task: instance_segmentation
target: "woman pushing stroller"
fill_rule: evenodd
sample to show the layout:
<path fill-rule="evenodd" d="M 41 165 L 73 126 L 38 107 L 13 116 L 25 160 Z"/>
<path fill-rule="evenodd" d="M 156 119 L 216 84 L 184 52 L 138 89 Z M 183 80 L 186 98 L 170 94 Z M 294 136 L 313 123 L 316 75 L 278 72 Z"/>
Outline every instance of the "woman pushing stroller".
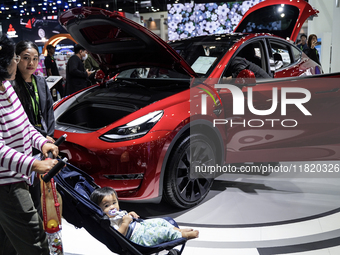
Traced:
<path fill-rule="evenodd" d="M 150 219 L 146 220 L 140 220 L 138 215 L 134 212 L 120 211 L 119 204 L 116 191 L 110 187 L 105 187 L 94 190 L 90 197 L 92 201 L 98 205 L 110 219 L 112 226 L 127 238 L 133 242 L 145 246 L 151 246 L 181 238 L 183 237 L 189 239 L 197 238 L 199 234 L 199 230 L 187 229 L 180 229 L 175 227 L 165 220 L 161 218 Z"/>

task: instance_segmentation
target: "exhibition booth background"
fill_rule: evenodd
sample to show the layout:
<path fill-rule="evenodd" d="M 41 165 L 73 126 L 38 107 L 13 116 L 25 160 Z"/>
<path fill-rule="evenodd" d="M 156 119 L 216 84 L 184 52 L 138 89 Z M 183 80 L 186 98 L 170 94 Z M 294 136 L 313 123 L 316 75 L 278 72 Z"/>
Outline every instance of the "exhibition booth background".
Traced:
<path fill-rule="evenodd" d="M 262 0 L 255 0 L 253 1 L 241 1 L 209 3 L 198 3 L 170 4 L 167 5 L 167 12 L 123 13 L 126 17 L 138 23 L 143 25 L 158 35 L 164 40 L 174 40 L 204 34 L 227 33 L 233 30 L 248 9 Z M 301 27 L 301 33 L 310 34 L 316 34 L 321 42 L 321 46 L 318 49 L 320 53 L 321 63 L 325 73 L 338 72 L 340 71 L 340 53 L 340 31 L 337 26 L 340 22 L 340 8 L 339 0 L 309 0 L 310 5 L 319 10 L 318 17 L 308 21 Z M 52 36 L 68 32 L 57 23 L 58 15 L 47 15 L 43 17 L 26 16 L 25 17 L 1 20 L 0 32 L 8 34 L 14 41 L 27 40 L 35 41 L 44 55 L 47 54 L 42 51 L 44 46 Z M 71 50 L 74 43 L 70 40 L 60 41 L 60 47 L 57 46 L 56 54 L 64 48 Z M 69 56 L 64 50 L 64 55 Z M 63 64 L 60 69 L 64 69 Z M 205 29 L 202 28 L 204 23 Z"/>

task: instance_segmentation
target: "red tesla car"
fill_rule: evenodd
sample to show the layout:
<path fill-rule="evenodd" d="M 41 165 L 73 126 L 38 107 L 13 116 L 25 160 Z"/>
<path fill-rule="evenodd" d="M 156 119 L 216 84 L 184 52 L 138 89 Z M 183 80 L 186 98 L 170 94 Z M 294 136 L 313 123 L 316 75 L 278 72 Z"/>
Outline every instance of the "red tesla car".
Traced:
<path fill-rule="evenodd" d="M 68 157 L 69 162 L 90 174 L 100 186 L 111 186 L 116 189 L 121 200 L 157 202 L 164 198 L 170 203 L 181 208 L 189 208 L 201 202 L 209 192 L 214 176 L 191 174 L 196 168 L 242 162 L 264 162 L 292 160 L 328 159 L 332 157 L 318 145 L 334 144 L 339 130 L 334 127 L 333 137 L 320 132 L 321 127 L 314 117 L 319 116 L 325 121 L 335 122 L 321 113 L 325 110 L 337 111 L 340 100 L 331 100 L 327 95 L 335 97 L 337 93 L 329 93 L 335 83 L 321 84 L 319 79 L 307 75 L 322 73 L 321 67 L 309 59 L 296 47 L 285 39 L 295 40 L 302 23 L 311 15 L 315 15 L 317 11 L 304 1 L 287 0 L 277 1 L 267 0 L 256 6 L 246 14 L 234 33 L 198 37 L 167 43 L 142 26 L 113 12 L 101 9 L 84 7 L 67 11 L 61 15 L 60 22 L 76 40 L 86 48 L 98 62 L 105 75 L 100 83 L 65 98 L 55 105 L 56 128 L 55 138 L 67 133 L 67 141 L 60 148 L 61 152 Z M 224 86 L 225 77 L 229 76 L 232 61 L 238 55 L 262 68 L 272 79 L 235 86 L 234 90 Z M 285 116 L 276 107 L 280 100 L 277 95 L 283 87 L 289 87 L 283 91 L 300 101 L 295 105 L 286 103 Z M 307 84 L 320 98 L 308 101 L 308 93 L 290 91 L 290 87 L 303 87 Z M 246 101 L 250 97 L 255 109 L 238 109 L 235 95 Z M 310 109 L 319 111 L 311 117 L 304 114 Z M 270 115 L 258 109 L 274 109 Z M 281 77 L 293 77 L 286 80 Z M 331 109 L 330 104 L 337 107 Z M 300 148 L 310 148 L 304 151 Z"/>

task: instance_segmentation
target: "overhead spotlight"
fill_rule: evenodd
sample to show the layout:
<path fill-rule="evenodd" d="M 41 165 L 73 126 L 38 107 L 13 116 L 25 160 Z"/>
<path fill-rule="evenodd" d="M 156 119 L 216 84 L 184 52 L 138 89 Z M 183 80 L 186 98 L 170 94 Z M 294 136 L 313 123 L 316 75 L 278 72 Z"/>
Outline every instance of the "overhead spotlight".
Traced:
<path fill-rule="evenodd" d="M 154 21 L 154 19 L 155 18 L 151 17 L 149 19 L 150 23 L 152 21 Z"/>

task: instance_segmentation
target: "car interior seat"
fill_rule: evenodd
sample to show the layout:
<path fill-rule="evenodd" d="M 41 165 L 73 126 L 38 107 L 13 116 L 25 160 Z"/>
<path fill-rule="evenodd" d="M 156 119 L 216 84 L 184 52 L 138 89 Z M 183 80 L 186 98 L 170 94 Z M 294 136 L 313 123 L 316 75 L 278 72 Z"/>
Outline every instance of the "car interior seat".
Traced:
<path fill-rule="evenodd" d="M 261 58 L 257 56 L 256 55 L 255 51 L 254 46 L 253 44 L 248 44 L 242 49 L 238 55 L 240 57 L 242 57 L 251 62 L 257 65 L 262 68 L 262 65 Z"/>
<path fill-rule="evenodd" d="M 275 66 L 275 68 L 276 70 L 281 68 L 284 65 L 282 56 L 280 56 L 282 55 L 278 53 L 274 53 L 273 55 Z"/>

